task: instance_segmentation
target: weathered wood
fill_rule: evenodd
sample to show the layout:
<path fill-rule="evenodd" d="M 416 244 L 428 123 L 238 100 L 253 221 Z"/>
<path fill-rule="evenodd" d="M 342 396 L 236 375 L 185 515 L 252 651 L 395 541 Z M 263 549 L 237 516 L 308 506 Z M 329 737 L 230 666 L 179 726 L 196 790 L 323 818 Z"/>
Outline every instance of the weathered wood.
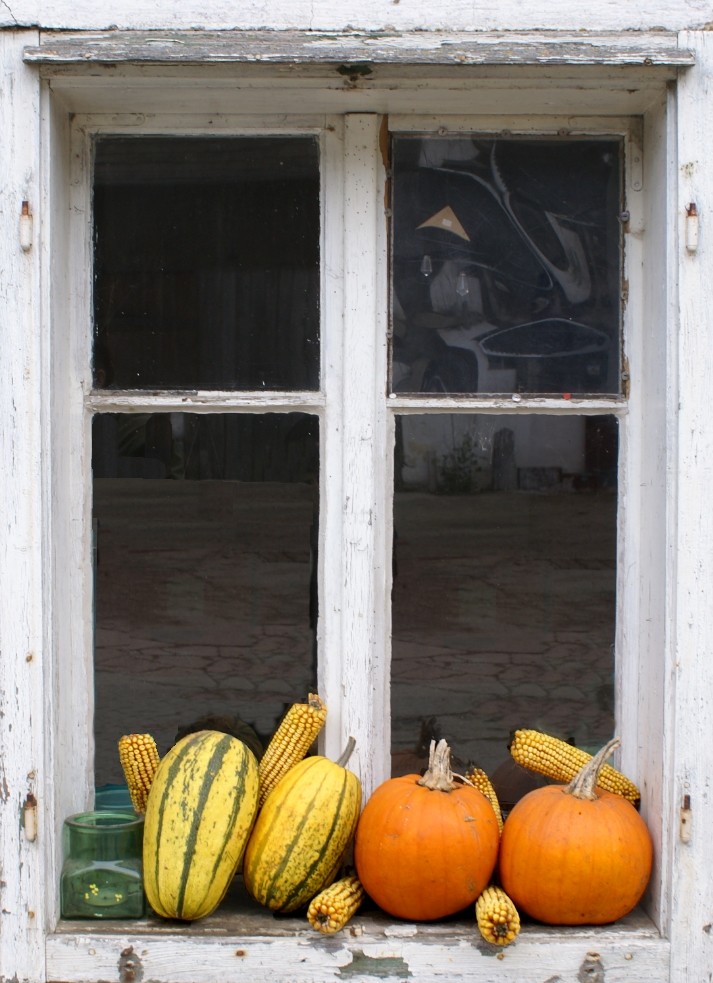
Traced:
<path fill-rule="evenodd" d="M 416 34 L 389 32 L 252 31 L 192 32 L 113 32 L 87 35 L 42 34 L 41 45 L 25 49 L 25 60 L 35 63 L 86 64 L 144 63 L 148 64 L 233 62 L 332 64 L 345 78 L 368 79 L 377 65 L 540 65 L 685 66 L 693 63 L 692 53 L 678 45 L 675 34 L 613 34 L 576 36 L 555 32 L 489 34 L 485 33 L 423 32 Z"/>
<path fill-rule="evenodd" d="M 0 693 L 0 979 L 41 979 L 44 966 L 44 940 L 45 850 L 48 856 L 52 837 L 46 821 L 49 786 L 45 770 L 44 733 L 49 714 L 44 696 L 48 653 L 44 635 L 47 540 L 43 522 L 43 497 L 49 476 L 43 471 L 42 380 L 40 249 L 41 244 L 39 91 L 32 73 L 22 63 L 22 45 L 30 38 L 25 34 L 0 34 L 0 214 L 2 218 L 0 244 L 2 331 L 0 370 L 0 660 L 2 671 Z M 27 202 L 33 220 L 31 242 L 26 252 L 21 248 L 19 232 L 23 200 Z"/>
<path fill-rule="evenodd" d="M 707 978 L 712 964 L 713 841 L 707 833 L 713 766 L 708 734 L 713 660 L 713 518 L 706 502 L 713 471 L 713 437 L 708 396 L 713 384 L 709 216 L 713 211 L 713 37 L 708 30 L 676 36 L 672 30 L 710 26 L 711 7 L 696 0 L 656 0 L 633 11 L 619 0 L 602 0 L 585 8 L 564 0 L 478 4 L 449 0 L 439 6 L 368 0 L 348 11 L 328 0 L 277 0 L 266 19 L 264 3 L 183 4 L 20 0 L 2 5 L 0 44 L 0 182 L 3 319 L 0 435 L 3 535 L 0 539 L 0 746 L 1 978 L 33 981 L 116 979 L 133 954 L 145 979 L 190 983 L 232 982 L 401 979 L 527 983 L 601 978 L 619 983 L 680 983 Z M 623 421 L 620 585 L 625 602 L 617 634 L 626 766 L 644 788 L 644 812 L 655 837 L 658 871 L 648 906 L 660 929 L 638 918 L 600 931 L 546 931 L 529 926 L 501 958 L 473 937 L 473 925 L 414 926 L 361 918 L 335 939 L 316 938 L 299 922 L 216 921 L 203 926 L 67 924 L 55 933 L 61 818 L 91 792 L 91 602 L 89 554 L 88 419 L 94 411 L 286 411 L 296 407 L 320 415 L 322 439 L 321 577 L 340 585 L 321 628 L 323 650 L 340 655 L 322 673 L 328 692 L 338 695 L 329 726 L 330 751 L 351 731 L 358 733 L 367 788 L 384 775 L 387 742 L 388 516 L 381 513 L 389 483 L 389 423 L 384 405 L 386 278 L 383 201 L 375 112 L 487 113 L 502 126 L 508 114 L 534 114 L 551 127 L 554 115 L 646 114 L 645 206 L 629 208 L 626 352 L 631 364 L 631 400 L 390 399 L 388 413 L 614 413 Z M 322 138 L 325 147 L 324 394 L 104 394 L 87 397 L 91 310 L 91 246 L 87 141 L 70 176 L 67 110 L 104 112 L 86 126 L 136 132 L 233 131 L 237 103 L 254 128 L 269 125 L 262 112 L 361 113 L 347 120 L 347 176 L 342 172 L 340 121 Z M 23 253 L 16 235 L 21 200 L 28 200 L 34 215 L 35 242 Z M 698 252 L 685 250 L 685 211 L 695 201 L 701 216 Z M 38 839 L 30 843 L 21 821 L 28 794 L 38 798 Z M 107 30 L 96 37 L 16 31 L 23 22 L 53 28 Z M 692 808 L 684 842 L 678 832 L 687 794 Z M 664 79 L 679 76 L 678 92 L 664 93 Z M 50 80 L 41 103 L 38 69 Z M 133 112 L 163 112 L 161 119 L 131 117 Z M 39 185 L 41 144 L 47 177 Z"/>
<path fill-rule="evenodd" d="M 52 4 L 38 0 L 12 0 L 3 4 L 0 24 L 11 27 L 30 26 L 93 30 L 114 28 L 173 29 L 278 28 L 287 29 L 297 27 L 314 30 L 339 30 L 346 26 L 368 30 L 533 30 L 671 30 L 703 28 L 710 19 L 710 6 L 697 0 L 656 0 L 634 6 L 615 0 L 603 0 L 584 6 L 565 0 L 553 0 L 544 6 L 539 0 L 512 0 L 500 3 L 489 0 L 449 0 L 443 4 L 395 3 L 391 0 L 363 0 L 358 6 L 346 5 L 338 0 L 275 0 L 267 10 L 263 0 L 246 0 L 238 6 L 228 0 L 213 0 L 209 7 L 196 0 L 188 0 L 168 6 L 143 0 L 125 0 L 119 5 L 108 0 L 53 0 Z"/>
<path fill-rule="evenodd" d="M 599 415 L 603 413 L 619 413 L 626 407 L 626 402 L 623 398 L 613 397 L 604 397 L 600 399 L 588 397 L 576 398 L 519 396 L 495 395 L 489 398 L 465 396 L 434 396 L 425 395 L 414 397 L 394 394 L 390 399 L 390 409 L 405 415 L 422 413 L 426 409 L 436 409 L 450 413 L 491 413 L 499 415 L 516 414 L 524 412 L 536 414 L 541 413 L 550 415 L 571 413 L 573 405 L 579 415 Z"/>
<path fill-rule="evenodd" d="M 215 412 L 217 406 L 223 411 L 233 409 L 257 412 L 291 412 L 298 408 L 304 412 L 315 412 L 324 406 L 324 397 L 318 392 L 231 392 L 213 391 L 191 392 L 186 391 L 151 393 L 132 391 L 106 390 L 90 394 L 85 401 L 86 408 L 93 412 L 115 413 L 120 412 Z"/>
<path fill-rule="evenodd" d="M 199 927 L 177 935 L 171 928 L 150 935 L 136 934 L 118 927 L 115 935 L 102 931 L 80 935 L 52 935 L 48 941 L 48 981 L 86 983 L 116 978 L 122 959 L 130 959 L 141 978 L 179 983 L 195 983 L 197 965 L 202 983 L 239 983 L 247 978 L 253 983 L 329 983 L 343 979 L 363 983 L 379 979 L 407 979 L 427 983 L 467 980 L 483 983 L 542 983 L 547 980 L 604 980 L 608 983 L 664 983 L 668 978 L 669 944 L 650 928 L 639 924 L 594 930 L 546 930 L 526 927 L 513 945 L 499 950 L 481 939 L 473 922 L 458 922 L 453 925 L 384 924 L 384 920 L 356 917 L 345 930 L 332 937 L 318 937 L 296 919 L 290 919 L 286 932 L 277 927 L 266 934 L 201 936 Z"/>
<path fill-rule="evenodd" d="M 713 727 L 713 709 L 703 680 L 709 677 L 713 660 L 713 620 L 710 615 L 713 592 L 713 511 L 710 505 L 710 490 L 713 479 L 713 427 L 711 423 L 711 393 L 713 389 L 713 328 L 711 316 L 713 289 L 708 273 L 713 263 L 713 157 L 710 152 L 710 134 L 713 127 L 713 33 L 686 37 L 696 49 L 699 65 L 696 74 L 681 85 L 678 106 L 678 188 L 673 190 L 678 225 L 677 250 L 678 316 L 675 357 L 677 376 L 671 402 L 678 411 L 671 470 L 676 477 L 669 532 L 676 559 L 671 595 L 670 628 L 671 633 L 670 666 L 671 677 L 669 786 L 673 797 L 669 807 L 677 825 L 672 854 L 673 884 L 671 897 L 672 983 L 705 977 L 713 965 L 713 879 L 706 873 L 713 869 L 713 838 L 710 833 L 713 787 L 713 750 L 707 737 Z M 687 249 L 686 220 L 692 202 L 696 205 L 702 227 L 697 251 Z M 681 837 L 681 810 L 690 805 L 685 834 Z"/>
<path fill-rule="evenodd" d="M 383 492 L 385 448 L 386 325 L 385 320 L 386 284 L 379 272 L 387 267 L 385 240 L 386 223 L 383 210 L 384 166 L 379 156 L 379 116 L 355 114 L 345 117 L 343 246 L 344 266 L 343 376 L 341 398 L 342 446 L 341 617 L 342 726 L 345 734 L 353 734 L 357 740 L 354 762 L 367 796 L 385 777 L 389 748 L 387 642 L 383 629 L 383 612 L 386 594 L 383 531 L 387 504 Z"/>
<path fill-rule="evenodd" d="M 46 90 L 42 132 L 43 160 L 55 162 L 43 170 L 48 179 L 44 227 L 44 261 L 46 298 L 42 336 L 49 374 L 41 392 L 45 414 L 46 470 L 51 476 L 50 515 L 46 521 L 51 544 L 51 574 L 47 579 L 44 601 L 52 645 L 52 715 L 46 728 L 45 739 L 52 778 L 52 820 L 54 853 L 45 871 L 45 879 L 58 884 L 62 860 L 61 831 L 64 817 L 93 806 L 94 782 L 93 583 L 89 427 L 83 408 L 84 391 L 90 386 L 91 296 L 85 273 L 92 263 L 89 190 L 80 178 L 87 168 L 88 148 L 78 142 L 72 147 L 70 124 L 62 104 Z M 52 925 L 59 914 L 58 891 L 45 895 L 46 920 Z"/>
<path fill-rule="evenodd" d="M 321 179 L 324 208 L 321 266 L 321 386 L 324 402 L 320 423 L 320 462 L 318 572 L 319 584 L 340 583 L 343 575 L 341 549 L 343 506 L 342 445 L 341 409 L 344 368 L 343 321 L 344 317 L 344 285 L 341 273 L 344 263 L 344 239 L 341 222 L 331 222 L 332 213 L 341 218 L 344 208 L 344 118 L 335 117 L 330 119 L 321 137 L 323 158 Z M 320 745 L 323 751 L 335 760 L 346 744 L 347 733 L 341 710 L 345 695 L 341 684 L 343 671 L 342 646 L 342 611 L 336 604 L 325 607 L 322 603 L 317 626 L 319 652 L 334 652 L 335 659 L 320 659 L 318 666 L 319 691 L 327 698 L 329 710 Z"/>
<path fill-rule="evenodd" d="M 621 506 L 619 517 L 618 592 L 630 595 L 617 620 L 617 685 L 622 709 L 619 728 L 622 738 L 621 767 L 624 772 L 636 778 L 643 790 L 642 812 L 652 834 L 662 873 L 667 871 L 666 855 L 671 835 L 669 809 L 663 804 L 667 794 L 662 778 L 665 748 L 660 736 L 665 730 L 667 640 L 665 581 L 657 574 L 666 564 L 667 456 L 671 452 L 665 408 L 672 383 L 670 345 L 675 313 L 671 279 L 667 274 L 671 248 L 666 231 L 674 225 L 669 189 L 674 171 L 670 107 L 664 95 L 648 114 L 643 141 L 648 150 L 646 180 L 642 192 L 627 186 L 626 207 L 630 216 L 625 236 L 625 279 L 629 287 L 625 311 L 625 355 L 630 378 L 627 420 L 620 430 L 620 472 Z M 667 874 L 652 880 L 648 900 L 649 910 L 661 925 L 666 924 L 669 887 Z"/>
<path fill-rule="evenodd" d="M 452 115 L 470 114 L 474 128 L 484 127 L 487 133 L 505 116 L 512 117 L 514 127 L 527 117 L 529 133 L 539 124 L 543 133 L 554 133 L 586 118 L 644 114 L 659 97 L 673 70 L 660 67 L 634 68 L 579 69 L 575 80 L 570 69 L 560 66 L 518 68 L 463 66 L 449 71 L 432 66 L 378 67 L 378 80 L 354 83 L 340 76 L 332 67 L 310 65 L 301 67 L 218 64 L 201 68 L 192 65 L 148 66 L 126 64 L 120 66 L 56 65 L 40 66 L 54 93 L 64 101 L 68 111 L 80 114 L 88 127 L 102 132 L 121 126 L 136 132 L 171 132 L 179 116 L 183 127 L 206 132 L 253 132 L 264 117 L 267 131 L 274 131 L 276 113 L 295 115 L 295 125 L 299 127 L 307 110 L 313 114 L 335 114 L 345 110 L 397 114 L 438 116 L 441 125 L 450 125 Z"/>

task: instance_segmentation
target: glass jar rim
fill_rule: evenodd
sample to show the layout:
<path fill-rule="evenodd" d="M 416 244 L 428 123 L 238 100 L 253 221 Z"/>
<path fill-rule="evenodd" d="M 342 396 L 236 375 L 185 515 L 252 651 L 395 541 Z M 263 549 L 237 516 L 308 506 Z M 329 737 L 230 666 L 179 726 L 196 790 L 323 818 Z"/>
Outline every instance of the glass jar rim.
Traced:
<path fill-rule="evenodd" d="M 142 826 L 144 822 L 144 817 L 127 811 L 117 810 L 93 810 L 74 814 L 63 820 L 66 826 L 88 832 L 100 832 L 108 830 L 131 830 Z"/>

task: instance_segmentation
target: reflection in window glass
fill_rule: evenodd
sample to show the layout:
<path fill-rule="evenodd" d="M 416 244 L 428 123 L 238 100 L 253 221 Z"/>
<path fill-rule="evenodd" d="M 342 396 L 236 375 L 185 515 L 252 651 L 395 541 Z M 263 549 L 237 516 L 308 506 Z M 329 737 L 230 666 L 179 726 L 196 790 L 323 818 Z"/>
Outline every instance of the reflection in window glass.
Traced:
<path fill-rule="evenodd" d="M 319 146 L 313 137 L 274 137 L 226 138 L 104 138 L 96 143 L 94 202 L 95 242 L 95 386 L 110 385 L 120 389 L 165 388 L 177 389 L 308 390 L 319 389 Z"/>
<path fill-rule="evenodd" d="M 315 665 L 318 438 L 318 419 L 302 414 L 234 415 L 151 414 L 101 414 L 93 420 L 94 520 L 96 542 L 95 719 L 97 785 L 123 781 L 115 748 L 119 735 L 131 732 L 152 732 L 163 755 L 180 732 L 207 716 L 220 718 L 212 726 L 232 728 L 244 739 L 263 745 L 287 704 L 303 698 L 317 686 Z"/>
<path fill-rule="evenodd" d="M 395 774 L 421 770 L 431 737 L 445 737 L 452 747 L 456 772 L 473 763 L 487 770 L 506 805 L 532 785 L 507 753 L 510 731 L 523 727 L 542 729 L 587 749 L 596 749 L 614 734 L 613 695 L 616 553 L 617 422 L 613 417 L 460 415 L 408 416 L 398 418 L 394 518 L 395 540 L 392 675 L 392 765 Z"/>
<path fill-rule="evenodd" d="M 393 146 L 393 193 L 392 390 L 397 392 L 472 393 L 620 393 L 620 278 L 621 142 L 610 138 L 567 140 L 397 136 Z"/>

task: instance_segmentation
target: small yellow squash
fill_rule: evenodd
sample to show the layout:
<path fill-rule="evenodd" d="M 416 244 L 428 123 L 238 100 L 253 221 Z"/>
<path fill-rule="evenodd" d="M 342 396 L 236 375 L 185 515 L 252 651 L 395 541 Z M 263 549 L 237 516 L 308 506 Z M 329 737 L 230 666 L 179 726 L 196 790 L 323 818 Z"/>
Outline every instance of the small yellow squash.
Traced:
<path fill-rule="evenodd" d="M 353 747 L 352 739 L 339 763 L 319 755 L 311 756 L 292 767 L 269 794 L 259 814 L 245 853 L 243 872 L 246 888 L 256 901 L 274 911 L 291 912 L 306 904 L 335 879 L 344 854 L 353 837 L 361 806 L 361 786 L 358 777 L 343 766 Z"/>

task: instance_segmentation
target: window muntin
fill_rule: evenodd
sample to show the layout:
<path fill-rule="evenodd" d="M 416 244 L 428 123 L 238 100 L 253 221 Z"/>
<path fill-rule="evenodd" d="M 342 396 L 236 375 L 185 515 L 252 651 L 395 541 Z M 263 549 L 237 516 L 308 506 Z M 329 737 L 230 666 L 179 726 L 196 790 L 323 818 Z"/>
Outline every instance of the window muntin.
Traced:
<path fill-rule="evenodd" d="M 398 417 L 394 499 L 394 564 L 392 665 L 392 769 L 395 774 L 412 773 L 425 767 L 430 739 L 448 739 L 458 772 L 475 763 L 491 776 L 506 809 L 533 784 L 528 775 L 513 766 L 507 751 L 511 731 L 528 726 L 551 733 L 593 752 L 611 737 L 614 727 L 614 659 L 617 516 L 617 420 L 614 416 L 480 414 L 415 414 Z"/>
<path fill-rule="evenodd" d="M 124 389 L 319 390 L 320 348 L 320 213 L 319 146 L 313 136 L 189 137 L 104 137 L 95 146 L 94 221 L 95 253 L 94 313 L 97 351 L 102 365 L 95 365 L 95 384 Z"/>
<path fill-rule="evenodd" d="M 620 329 L 622 142 L 619 138 L 555 139 L 524 137 L 493 138 L 474 135 L 422 136 L 398 134 L 393 140 L 392 344 L 391 391 L 407 393 L 621 393 Z"/>

